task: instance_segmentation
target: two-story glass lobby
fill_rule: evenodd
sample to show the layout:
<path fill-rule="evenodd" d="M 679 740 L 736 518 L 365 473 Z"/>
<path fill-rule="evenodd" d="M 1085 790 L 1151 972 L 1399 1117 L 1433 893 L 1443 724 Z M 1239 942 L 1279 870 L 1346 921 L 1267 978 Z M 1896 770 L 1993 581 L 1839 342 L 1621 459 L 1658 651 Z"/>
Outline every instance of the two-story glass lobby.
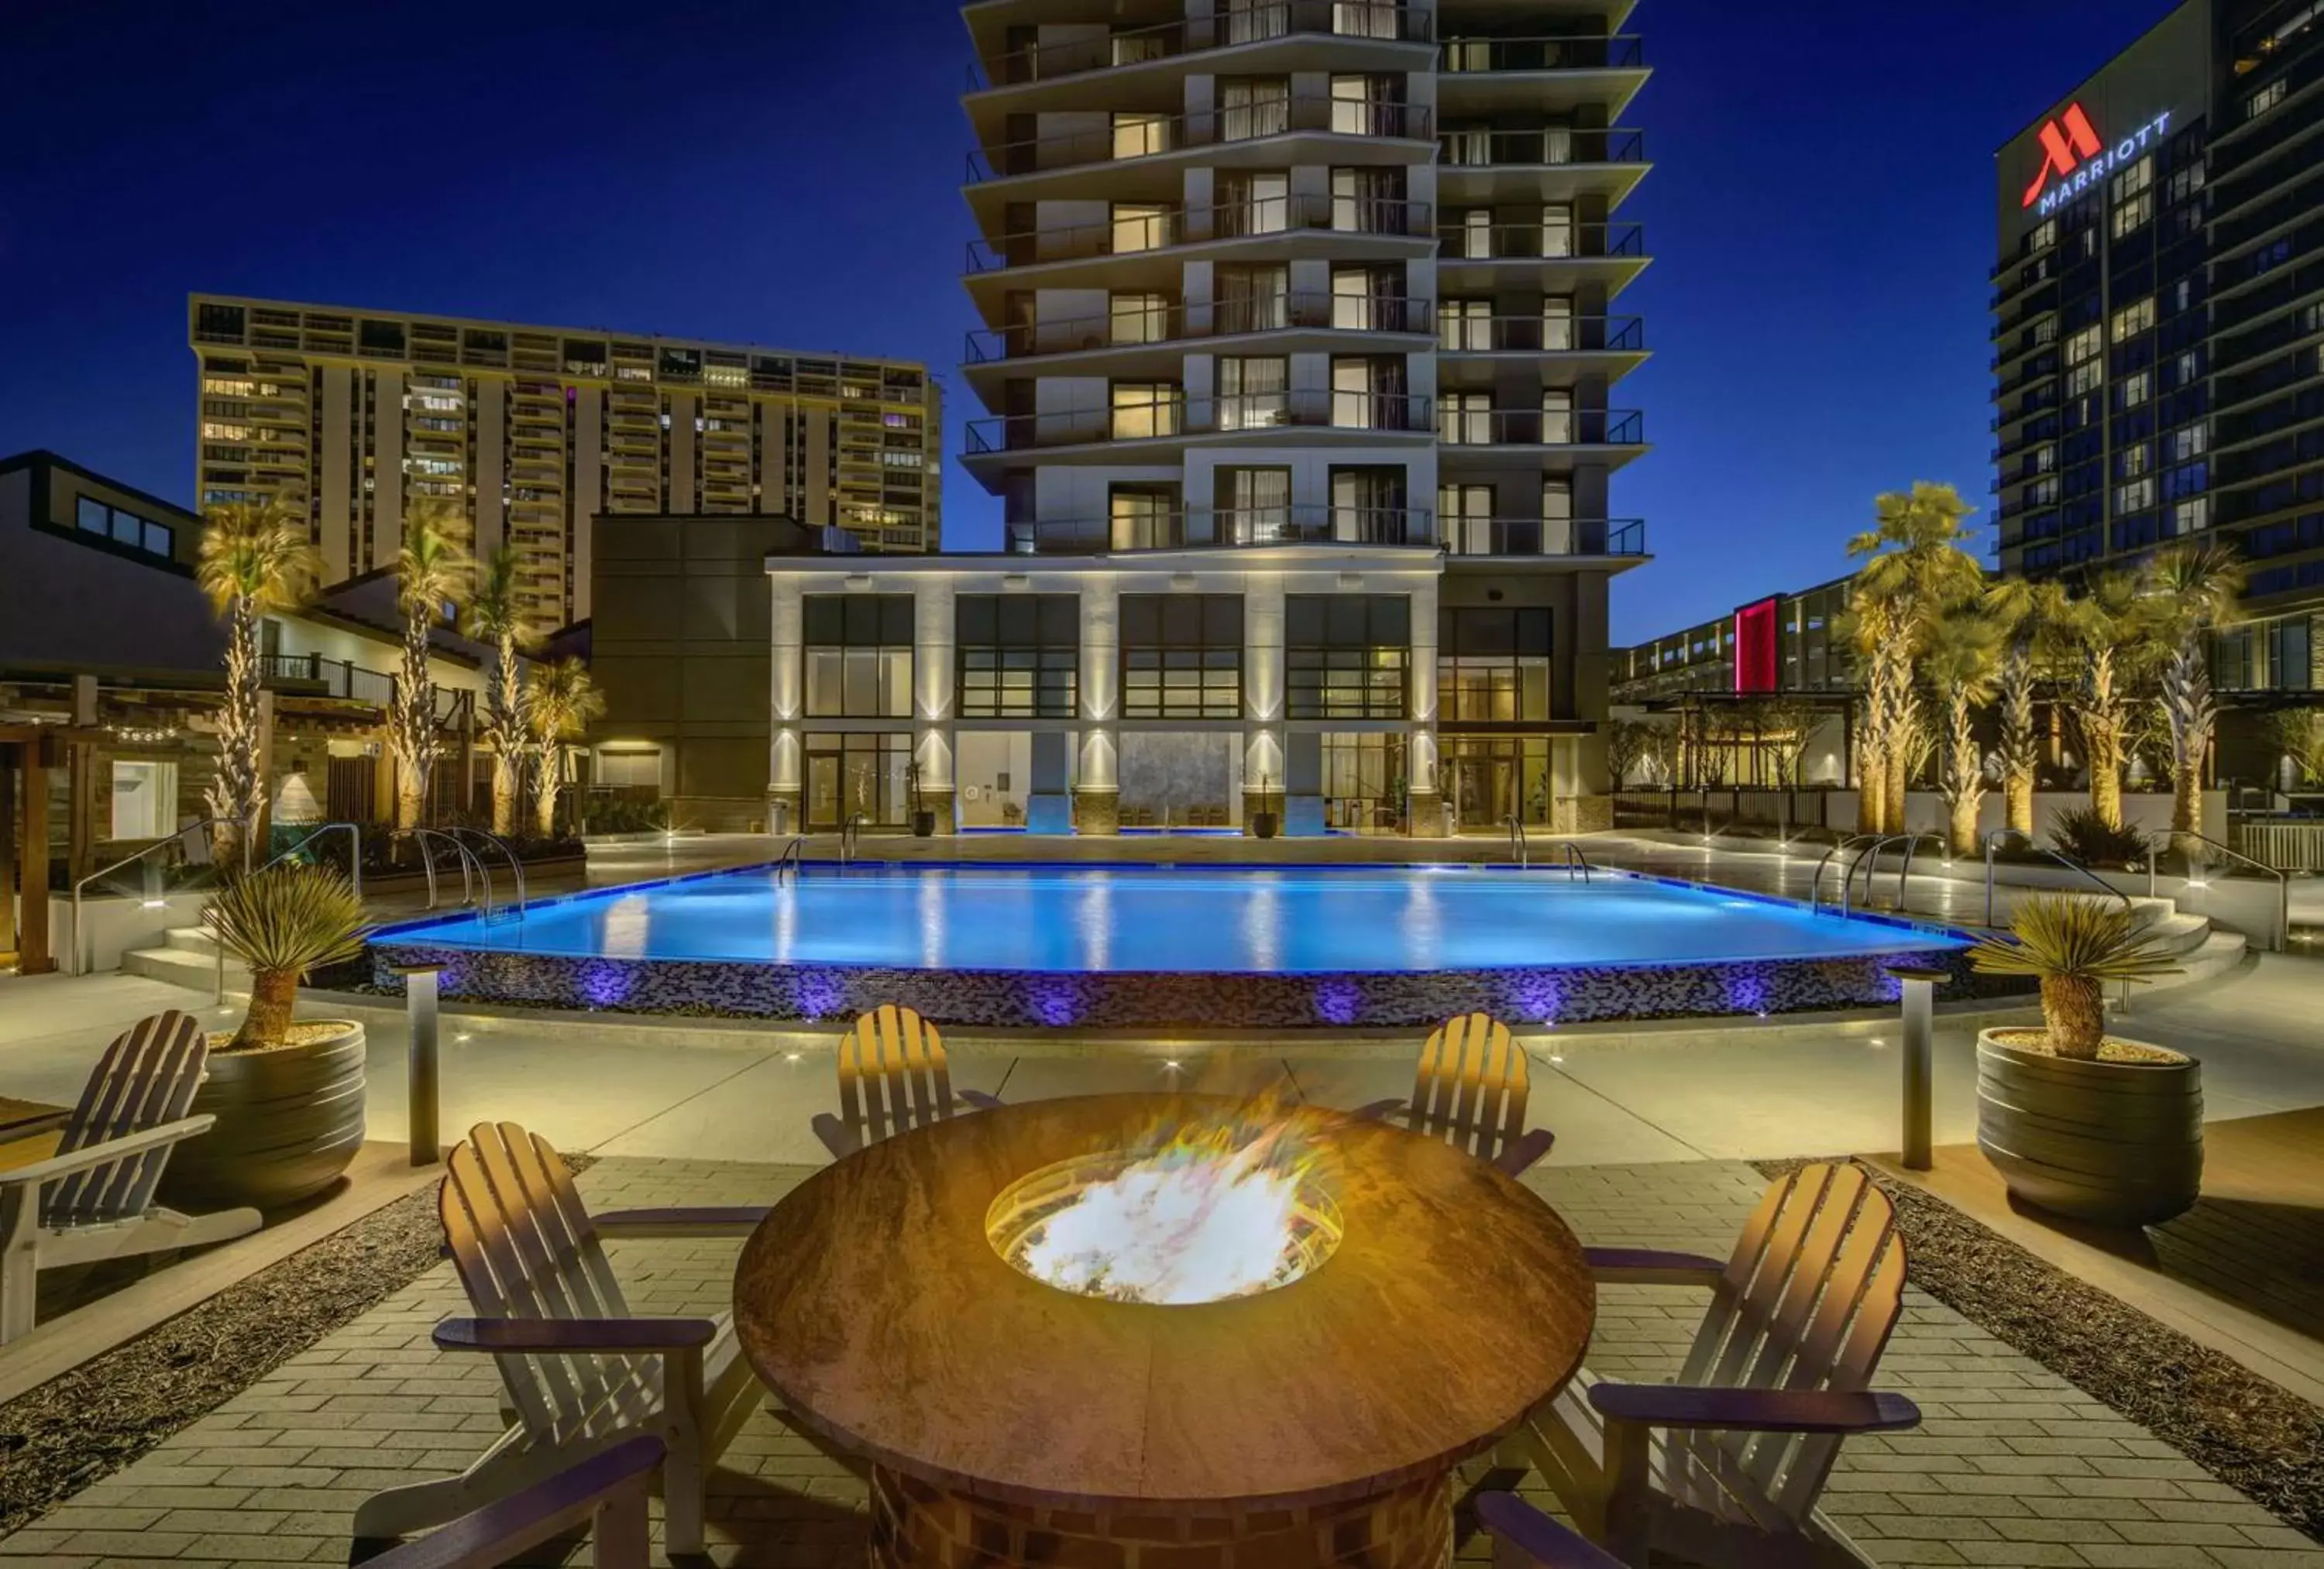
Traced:
<path fill-rule="evenodd" d="M 772 556 L 770 803 L 779 827 L 831 831 L 859 817 L 870 827 L 903 828 L 916 810 L 934 813 L 936 830 L 1102 833 L 1148 829 L 1251 830 L 1268 813 L 1286 834 L 1499 831 L 1512 814 L 1536 827 L 1572 831 L 1604 826 L 1605 578 L 1630 562 L 1494 563 L 1490 573 L 1464 569 L 1436 550 L 1355 544 L 1309 544 L 1062 557 L 1019 554 L 910 558 Z"/>

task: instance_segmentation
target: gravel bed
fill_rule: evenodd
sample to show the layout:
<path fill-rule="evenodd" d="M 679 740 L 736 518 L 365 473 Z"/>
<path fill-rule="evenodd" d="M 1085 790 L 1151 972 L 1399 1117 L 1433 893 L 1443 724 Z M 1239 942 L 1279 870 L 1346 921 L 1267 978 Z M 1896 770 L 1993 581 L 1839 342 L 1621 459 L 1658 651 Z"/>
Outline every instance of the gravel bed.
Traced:
<path fill-rule="evenodd" d="M 433 1187 L 392 1202 L 146 1332 L 0 1407 L 0 1536 L 5 1536 L 92 1483 L 126 1466 L 324 1336 L 352 1321 L 441 1262 L 441 1239 Z M 577 1173 L 590 1158 L 566 1156 L 567 1165 Z"/>
<path fill-rule="evenodd" d="M 1910 1282 L 2176 1449 L 2310 1538 L 2324 1542 L 2324 1410 L 2032 1253 L 1925 1191 L 1866 1168 L 1893 1203 L 1910 1252 Z M 1753 1163 L 1771 1178 L 1808 1162 L 1794 1160 Z"/>

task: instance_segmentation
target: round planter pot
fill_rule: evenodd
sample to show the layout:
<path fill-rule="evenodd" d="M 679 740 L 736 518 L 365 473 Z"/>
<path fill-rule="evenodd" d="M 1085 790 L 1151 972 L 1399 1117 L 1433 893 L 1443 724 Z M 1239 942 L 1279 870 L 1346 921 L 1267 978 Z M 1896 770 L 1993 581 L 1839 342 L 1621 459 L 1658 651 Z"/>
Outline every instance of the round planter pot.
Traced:
<path fill-rule="evenodd" d="M 336 1033 L 271 1051 L 229 1054 L 214 1050 L 189 1115 L 214 1115 L 217 1121 L 208 1133 L 176 1146 L 164 1170 L 161 1196 L 176 1207 L 198 1209 L 248 1206 L 268 1210 L 296 1203 L 329 1187 L 353 1161 L 364 1140 L 366 1040 L 363 1024 L 346 1021 L 300 1021 L 333 1025 Z"/>
<path fill-rule="evenodd" d="M 2202 1102 L 2200 1063 L 2190 1058 L 2166 1064 L 2064 1060 L 2007 1043 L 2015 1030 L 1986 1030 L 1978 1040 L 1978 1144 L 2014 1195 L 2028 1203 L 2070 1218 L 2124 1227 L 2155 1224 L 2186 1212 L 2200 1196 L 2202 1159 Z"/>
<path fill-rule="evenodd" d="M 1252 830 L 1254 837 L 1264 840 L 1272 840 L 1277 833 L 1277 819 L 1276 813 L 1269 812 L 1262 812 L 1252 814 Z"/>

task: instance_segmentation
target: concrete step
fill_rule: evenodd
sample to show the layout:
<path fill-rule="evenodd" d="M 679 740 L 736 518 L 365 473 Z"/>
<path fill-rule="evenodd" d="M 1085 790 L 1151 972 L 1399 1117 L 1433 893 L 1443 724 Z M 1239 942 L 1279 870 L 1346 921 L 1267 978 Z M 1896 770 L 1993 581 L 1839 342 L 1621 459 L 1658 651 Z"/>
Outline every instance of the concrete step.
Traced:
<path fill-rule="evenodd" d="M 2142 921 L 2139 931 L 2165 950 L 2174 955 L 2185 955 L 2200 950 L 2215 933 L 2208 917 L 2173 910 Z"/>
<path fill-rule="evenodd" d="M 122 955 L 122 972 L 206 992 L 215 989 L 218 970 L 215 951 L 201 953 L 168 946 L 130 951 Z M 229 958 L 225 969 L 229 987 L 246 986 L 248 977 L 247 968 Z"/>
<path fill-rule="evenodd" d="M 171 927 L 164 934 L 164 947 L 172 950 L 189 952 L 214 958 L 217 943 L 206 927 Z"/>
<path fill-rule="evenodd" d="M 2249 945 L 2241 933 L 2212 929 L 2202 944 L 2186 952 L 2179 960 L 2185 971 L 2181 977 L 2171 977 L 2174 984 L 2189 984 L 2215 977 L 2235 969 L 2246 961 Z"/>

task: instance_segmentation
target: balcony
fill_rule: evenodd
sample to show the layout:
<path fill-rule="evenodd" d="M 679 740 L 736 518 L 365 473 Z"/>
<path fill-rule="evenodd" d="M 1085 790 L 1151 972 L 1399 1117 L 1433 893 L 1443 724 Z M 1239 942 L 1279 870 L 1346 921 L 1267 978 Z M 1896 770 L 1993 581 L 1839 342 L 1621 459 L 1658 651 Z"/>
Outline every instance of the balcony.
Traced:
<path fill-rule="evenodd" d="M 1317 390 L 1222 395 L 1191 406 L 1184 398 L 1119 403 L 1108 408 L 991 417 L 967 423 L 967 456 L 971 458 L 1024 451 L 1105 447 L 1119 444 L 1239 436 L 1293 428 L 1339 431 L 1366 436 L 1425 434 L 1431 430 L 1432 399 L 1413 395 Z"/>
<path fill-rule="evenodd" d="M 1452 38 L 1444 41 L 1440 53 L 1438 96 L 1441 106 L 1463 112 L 1568 113 L 1583 109 L 1601 110 L 1606 117 L 1618 116 L 1648 78 L 1641 42 L 1636 35 Z"/>
<path fill-rule="evenodd" d="M 1553 126 L 1528 130 L 1468 129 L 1448 130 L 1439 137 L 1438 199 L 1445 205 L 1525 200 L 1567 201 L 1584 197 L 1600 197 L 1611 204 L 1622 200 L 1645 176 L 1646 161 L 1643 133 L 1631 128 L 1588 129 Z"/>
<path fill-rule="evenodd" d="M 1434 515 L 1426 509 L 1314 505 L 1270 507 L 1149 514 L 1134 518 L 1087 518 L 1014 522 L 1006 525 L 1007 548 L 1010 553 L 1084 555 L 1169 549 L 1261 547 L 1292 545 L 1364 545 L 1431 548 L 1436 546 Z"/>
<path fill-rule="evenodd" d="M 1434 208 L 1426 202 L 1300 195 L 1084 225 L 1024 231 L 968 243 L 965 270 L 972 277 L 998 271 L 1062 262 L 1139 256 L 1168 252 L 1179 247 L 1314 232 L 1425 240 L 1434 236 Z M 1176 258 L 1167 271 L 1176 276 Z"/>
<path fill-rule="evenodd" d="M 1117 163 L 1148 161 L 1197 149 L 1218 150 L 1296 133 L 1318 133 L 1377 140 L 1425 141 L 1432 134 L 1433 116 L 1427 106 L 1286 93 L 1243 105 L 1180 115 L 1122 115 L 1107 127 L 1000 142 L 967 154 L 967 182 L 972 186 L 1038 174 L 1051 174 Z"/>
<path fill-rule="evenodd" d="M 1643 446 L 1643 413 L 1637 410 L 1564 409 L 1477 409 L 1459 408 L 1447 400 L 1439 408 L 1437 437 L 1445 448 L 1527 446 Z"/>
<path fill-rule="evenodd" d="M 1432 39 L 1431 15 L 1386 0 L 1279 0 L 1277 4 L 1038 45 L 991 57 L 989 67 L 970 66 L 967 87 L 971 94 L 1086 76 L 1301 35 L 1397 42 L 1426 42 Z"/>
<path fill-rule="evenodd" d="M 1445 356 L 1507 354 L 1566 354 L 1606 356 L 1628 361 L 1626 370 L 1646 357 L 1641 317 L 1582 317 L 1539 314 L 1489 317 L 1457 314 L 1457 307 L 1443 313 L 1438 323 L 1438 349 Z"/>
<path fill-rule="evenodd" d="M 1446 517 L 1441 519 L 1440 535 L 1443 547 L 1448 554 L 1463 556 L 1592 556 L 1642 557 L 1647 555 L 1644 519 L 1542 518 L 1484 518 Z"/>
<path fill-rule="evenodd" d="M 996 331 L 976 331 L 967 334 L 965 361 L 970 367 L 1062 354 L 1155 348 L 1195 340 L 1289 331 L 1305 331 L 1425 335 L 1434 331 L 1434 304 L 1427 300 L 1300 291 L 1279 296 L 1167 304 L 1149 308 L 1118 308 L 1105 315 L 1038 322 Z"/>

